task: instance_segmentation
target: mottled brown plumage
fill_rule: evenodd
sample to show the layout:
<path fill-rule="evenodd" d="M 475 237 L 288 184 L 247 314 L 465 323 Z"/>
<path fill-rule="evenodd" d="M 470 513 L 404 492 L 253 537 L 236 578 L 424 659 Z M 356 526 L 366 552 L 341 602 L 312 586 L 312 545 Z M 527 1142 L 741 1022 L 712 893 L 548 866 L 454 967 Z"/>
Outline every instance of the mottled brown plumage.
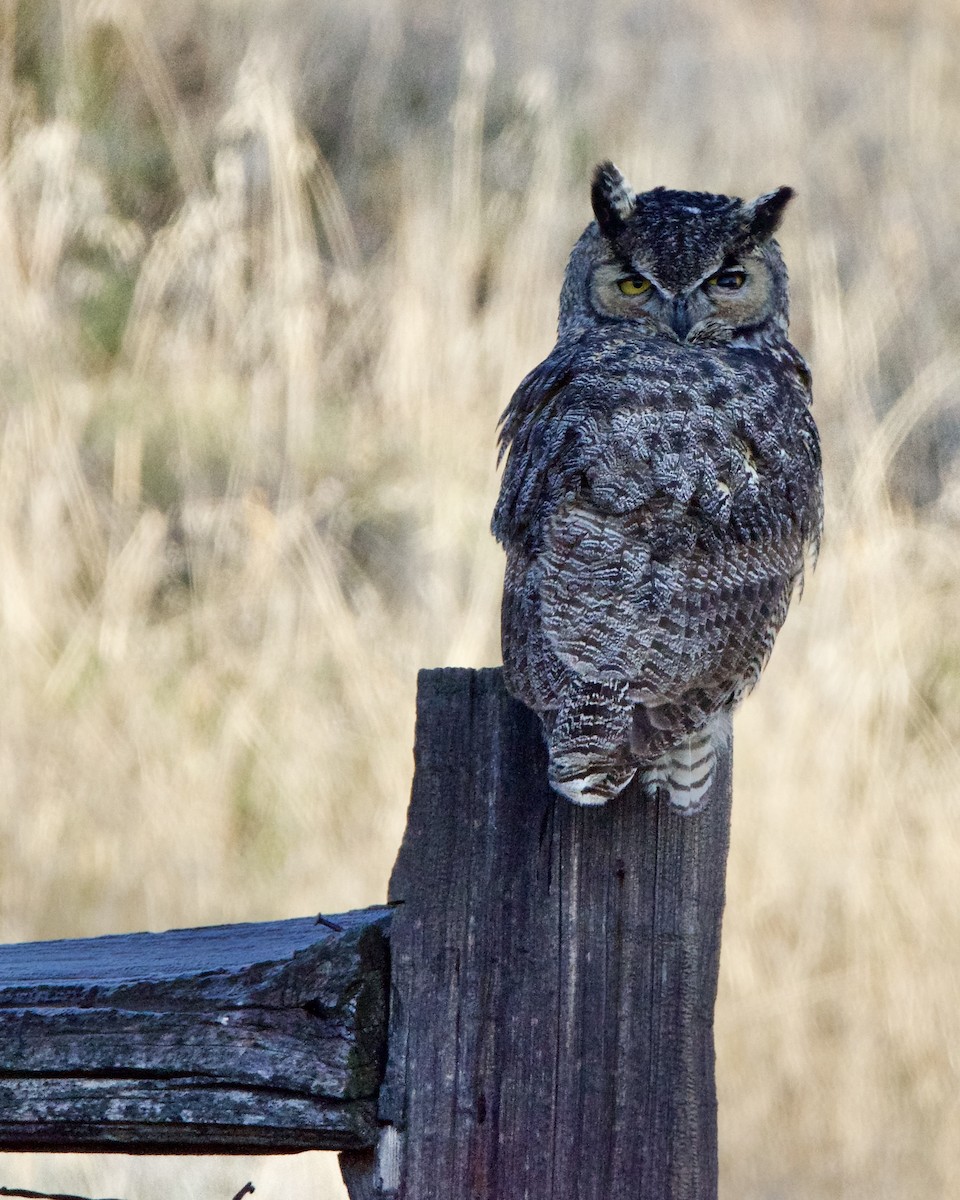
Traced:
<path fill-rule="evenodd" d="M 601 803 L 620 792 L 639 770 L 648 790 L 665 789 L 677 807 L 694 812 L 707 795 L 716 746 L 729 732 L 729 713 L 760 676 L 803 570 L 805 555 L 818 546 L 823 508 L 819 440 L 810 411 L 810 377 L 805 363 L 787 339 L 787 275 L 773 234 L 792 192 L 784 188 L 750 203 L 723 196 L 659 190 L 635 196 L 612 163 L 599 166 L 592 191 L 595 216 L 572 252 L 561 297 L 559 337 L 552 354 L 523 380 L 504 415 L 500 443 L 508 455 L 492 529 L 507 551 L 502 636 L 506 685 L 543 720 L 550 751 L 550 781 L 556 790 L 578 803 Z"/>

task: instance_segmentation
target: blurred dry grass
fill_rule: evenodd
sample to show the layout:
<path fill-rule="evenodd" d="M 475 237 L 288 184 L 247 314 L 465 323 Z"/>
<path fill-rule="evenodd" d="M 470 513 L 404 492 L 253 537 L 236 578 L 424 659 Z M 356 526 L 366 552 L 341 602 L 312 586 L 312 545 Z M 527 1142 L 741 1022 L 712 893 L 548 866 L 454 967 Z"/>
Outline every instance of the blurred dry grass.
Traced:
<path fill-rule="evenodd" d="M 568 3 L 561 19 L 535 0 L 488 21 L 479 5 L 466 28 L 443 3 L 275 3 L 34 1 L 0 8 L 0 377 L 4 386 L 0 448 L 0 937 L 10 940 L 333 911 L 379 899 L 400 835 L 409 780 L 416 667 L 496 662 L 501 559 L 486 530 L 495 492 L 494 423 L 517 380 L 550 348 L 563 258 L 588 216 L 586 177 L 593 161 L 612 154 L 635 180 L 750 194 L 788 181 L 801 191 L 782 238 L 794 281 L 794 337 L 813 363 L 829 490 L 826 548 L 761 685 L 738 719 L 736 799 L 718 1026 L 724 1197 L 748 1200 L 951 1198 L 960 1193 L 960 754 L 960 486 L 952 469 L 960 366 L 960 249 L 955 166 L 960 140 L 960 10 L 956 2 L 778 5 L 742 0 L 645 5 Z M 252 1176 L 261 1195 L 341 1194 L 332 1164 L 313 1156 L 270 1164 L 19 1158 L 4 1161 L 4 1183 L 135 1196 L 227 1195 Z"/>

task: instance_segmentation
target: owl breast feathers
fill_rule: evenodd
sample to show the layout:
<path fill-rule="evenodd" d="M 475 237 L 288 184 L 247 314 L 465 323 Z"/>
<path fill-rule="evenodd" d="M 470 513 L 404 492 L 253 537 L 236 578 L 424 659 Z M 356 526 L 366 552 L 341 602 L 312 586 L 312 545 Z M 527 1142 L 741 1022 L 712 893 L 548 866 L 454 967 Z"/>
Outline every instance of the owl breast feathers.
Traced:
<path fill-rule="evenodd" d="M 787 276 L 773 235 L 791 192 L 785 188 L 750 203 L 711 194 L 657 190 L 636 196 L 613 165 L 602 164 L 594 179 L 595 218 L 573 250 L 562 293 L 559 339 L 551 355 L 524 379 L 503 416 L 500 446 L 509 451 L 492 528 L 508 553 L 501 624 L 507 688 L 539 714 L 548 740 L 551 786 L 576 803 L 599 804 L 618 794 L 638 772 L 647 791 L 663 793 L 684 812 L 697 811 L 708 795 L 718 746 L 729 734 L 730 712 L 759 678 L 809 554 L 818 547 L 823 504 L 819 441 L 810 410 L 810 379 L 806 364 L 787 339 Z"/>

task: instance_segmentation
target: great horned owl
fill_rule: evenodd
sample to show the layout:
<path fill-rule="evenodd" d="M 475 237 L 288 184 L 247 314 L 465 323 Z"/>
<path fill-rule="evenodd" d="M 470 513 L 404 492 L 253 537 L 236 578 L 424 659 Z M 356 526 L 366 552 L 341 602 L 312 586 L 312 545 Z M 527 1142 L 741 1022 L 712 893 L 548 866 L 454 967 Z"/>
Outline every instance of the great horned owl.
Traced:
<path fill-rule="evenodd" d="M 595 217 L 572 251 L 561 292 L 558 342 L 551 354 L 522 381 L 501 419 L 501 454 L 509 450 L 492 529 L 508 553 L 501 624 L 505 679 L 510 691 L 540 714 L 548 744 L 551 787 L 577 804 L 599 804 L 617 795 L 638 772 L 648 792 L 665 792 L 676 807 L 693 813 L 706 801 L 718 747 L 729 734 L 730 714 L 765 666 L 808 554 L 816 556 L 822 523 L 821 460 L 807 365 L 788 339 L 788 277 L 774 234 L 793 192 L 786 186 L 749 202 L 721 195 L 657 189 L 636 195 L 613 164 L 603 163 L 595 171 L 591 196 Z"/>

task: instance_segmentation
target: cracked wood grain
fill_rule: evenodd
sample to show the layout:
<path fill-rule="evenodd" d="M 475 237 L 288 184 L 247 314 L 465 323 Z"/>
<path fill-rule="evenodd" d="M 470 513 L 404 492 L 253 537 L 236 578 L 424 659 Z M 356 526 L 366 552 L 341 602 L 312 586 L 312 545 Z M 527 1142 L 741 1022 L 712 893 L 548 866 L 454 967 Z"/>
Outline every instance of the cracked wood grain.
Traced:
<path fill-rule="evenodd" d="M 133 1153 L 262 1153 L 323 1148 L 356 1148 L 371 1144 L 376 1134 L 375 1107 L 385 1052 L 389 910 L 380 908 L 338 916 L 339 933 L 316 918 L 0 947 L 0 1150 L 112 1150 Z"/>

